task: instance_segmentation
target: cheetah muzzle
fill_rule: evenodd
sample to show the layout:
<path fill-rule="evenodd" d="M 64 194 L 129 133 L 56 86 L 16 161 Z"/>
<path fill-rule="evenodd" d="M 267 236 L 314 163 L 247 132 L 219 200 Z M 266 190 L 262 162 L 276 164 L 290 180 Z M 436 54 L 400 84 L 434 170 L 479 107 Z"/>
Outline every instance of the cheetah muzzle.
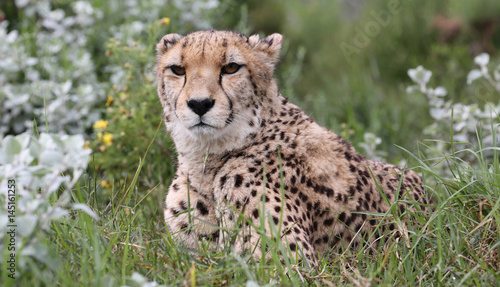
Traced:
<path fill-rule="evenodd" d="M 318 255 L 339 246 L 355 245 L 369 241 L 370 233 L 377 224 L 366 212 L 385 214 L 394 203 L 402 211 L 427 211 L 428 201 L 420 178 L 416 173 L 390 164 L 372 161 L 357 153 L 353 147 L 339 136 L 317 124 L 300 109 L 281 95 L 273 78 L 273 70 L 278 60 L 283 38 L 277 33 L 262 39 L 256 35 L 249 37 L 230 31 L 200 31 L 183 36 L 176 34 L 165 35 L 157 45 L 156 71 L 159 97 L 162 105 L 166 127 L 174 142 L 178 153 L 178 168 L 167 194 L 164 215 L 169 231 L 180 239 L 190 248 L 195 248 L 202 237 L 221 245 L 226 242 L 229 230 L 245 230 L 234 242 L 235 251 L 242 252 L 259 245 L 260 235 L 252 231 L 248 221 L 237 221 L 238 215 L 243 215 L 256 226 L 260 226 L 260 217 L 265 216 L 265 232 L 270 236 L 270 224 L 281 225 L 281 240 L 287 243 L 292 253 L 312 264 L 317 264 Z M 396 228 L 393 223 L 381 226 L 383 231 Z M 414 207 L 409 201 L 419 202 L 419 208 Z M 255 248 L 255 256 L 261 256 L 259 248 Z"/>

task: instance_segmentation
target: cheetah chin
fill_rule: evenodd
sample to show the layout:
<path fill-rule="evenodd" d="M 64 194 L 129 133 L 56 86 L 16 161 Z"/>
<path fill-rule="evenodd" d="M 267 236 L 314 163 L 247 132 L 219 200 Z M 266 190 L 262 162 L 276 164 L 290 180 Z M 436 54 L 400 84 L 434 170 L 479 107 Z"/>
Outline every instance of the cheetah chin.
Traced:
<path fill-rule="evenodd" d="M 399 228 L 393 222 L 381 219 L 391 206 L 396 205 L 399 214 L 429 211 L 428 194 L 423 190 L 421 177 L 417 173 L 390 164 L 368 160 L 339 136 L 316 123 L 299 108 L 280 95 L 273 74 L 283 41 L 282 35 L 276 33 L 261 39 L 258 35 L 247 37 L 234 31 L 197 31 L 185 36 L 177 34 L 166 34 L 157 45 L 156 70 L 159 96 L 167 129 L 175 144 L 178 154 L 178 167 L 166 198 L 164 215 L 169 231 L 177 237 L 189 248 L 196 249 L 201 239 L 221 245 L 226 244 L 230 238 L 236 252 L 252 252 L 257 257 L 261 257 L 260 235 L 248 221 L 265 229 L 267 236 L 278 236 L 286 243 L 292 255 L 314 266 L 318 261 L 318 255 L 346 246 L 355 247 L 364 244 L 374 245 L 373 231 L 388 233 Z M 272 234 L 271 230 L 280 230 L 281 234 Z"/>

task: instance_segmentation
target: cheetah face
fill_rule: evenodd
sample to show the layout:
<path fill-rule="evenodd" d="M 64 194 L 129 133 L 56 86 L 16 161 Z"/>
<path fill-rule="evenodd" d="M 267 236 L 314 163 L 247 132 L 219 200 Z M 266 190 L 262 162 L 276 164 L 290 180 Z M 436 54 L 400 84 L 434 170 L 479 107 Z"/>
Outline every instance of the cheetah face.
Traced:
<path fill-rule="evenodd" d="M 282 40 L 281 35 L 275 34 L 263 39 L 253 36 L 249 38 L 234 32 L 222 31 L 202 31 L 190 34 L 184 37 L 177 34 L 169 34 L 163 37 L 157 46 L 157 65 L 156 69 L 158 84 L 158 91 L 164 110 L 167 128 L 171 134 L 189 138 L 201 142 L 208 142 L 216 140 L 236 140 L 253 132 L 259 127 L 261 101 L 255 98 L 264 95 L 261 91 L 267 88 L 261 84 L 271 82 L 273 69 L 278 56 Z M 254 79 L 261 83 L 258 87 Z"/>

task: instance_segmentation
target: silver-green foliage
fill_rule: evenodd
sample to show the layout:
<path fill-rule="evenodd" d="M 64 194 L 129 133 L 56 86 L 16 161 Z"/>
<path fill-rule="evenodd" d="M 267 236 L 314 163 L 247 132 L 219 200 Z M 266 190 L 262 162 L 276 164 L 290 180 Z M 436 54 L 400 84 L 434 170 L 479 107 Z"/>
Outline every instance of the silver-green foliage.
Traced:
<path fill-rule="evenodd" d="M 408 70 L 408 75 L 416 84 L 407 88 L 407 92 L 412 93 L 417 91 L 426 95 L 429 105 L 429 113 L 435 122 L 425 128 L 424 133 L 435 139 L 433 149 L 441 154 L 450 154 L 455 151 L 463 150 L 472 146 L 478 146 L 482 148 L 486 148 L 486 152 L 500 142 L 500 126 L 495 119 L 498 119 L 500 114 L 500 101 L 497 103 L 485 103 L 483 109 L 477 104 L 470 104 L 456 103 L 451 100 L 445 100 L 445 97 L 448 93 L 444 87 L 440 86 L 435 88 L 427 87 L 433 73 L 427 70 L 421 66 Z M 485 87 L 487 92 L 496 93 L 500 93 L 500 65 L 493 72 L 491 77 L 488 67 L 490 55 L 483 53 L 474 58 L 474 62 L 481 68 L 470 71 L 467 78 L 467 83 L 470 85 L 475 81 L 481 78 L 485 79 L 481 87 L 476 87 L 473 91 L 477 93 L 482 92 Z M 474 157 L 466 156 L 471 153 L 461 153 L 465 163 L 469 164 L 475 161 Z M 451 133 L 454 138 L 450 138 L 450 128 L 452 128 Z M 481 137 L 478 137 L 478 128 L 480 131 Z M 453 139 L 453 144 L 448 143 Z M 443 168 L 444 172 L 449 169 Z M 484 156 L 488 156 L 487 152 Z"/>
<path fill-rule="evenodd" d="M 15 227 L 15 249 L 18 265 L 17 271 L 22 272 L 27 266 L 27 262 L 34 258 L 54 268 L 59 260 L 49 255 L 49 246 L 38 240 L 37 233 L 41 231 L 49 231 L 52 221 L 68 216 L 70 209 L 80 209 L 96 219 L 97 215 L 87 206 L 80 203 L 71 203 L 71 197 L 69 191 L 76 183 L 86 169 L 90 159 L 90 150 L 83 147 L 84 141 L 82 136 L 54 135 L 43 133 L 36 139 L 26 133 L 16 136 L 9 136 L 0 139 L 0 231 L 0 250 L 6 250 L 5 245 L 10 240 L 4 240 L 11 225 Z M 4 261 L 4 253 L 0 251 L 0 261 Z M 15 205 L 15 209 L 8 206 Z M 15 193 L 15 199 L 11 196 Z"/>
<path fill-rule="evenodd" d="M 53 9 L 50 1 L 37 1 L 33 4 L 28 1 L 16 1 L 17 6 L 24 15 L 18 25 L 22 30 L 9 30 L 7 20 L 0 24 L 0 113 L 0 134 L 19 134 L 33 127 L 33 119 L 45 130 L 47 128 L 50 132 L 81 133 L 100 117 L 98 106 L 104 99 L 104 84 L 100 83 L 94 70 L 95 66 L 91 58 L 91 53 L 88 49 L 88 35 L 93 31 L 92 26 L 99 16 L 87 1 L 72 2 L 70 14 L 60 9 Z"/>

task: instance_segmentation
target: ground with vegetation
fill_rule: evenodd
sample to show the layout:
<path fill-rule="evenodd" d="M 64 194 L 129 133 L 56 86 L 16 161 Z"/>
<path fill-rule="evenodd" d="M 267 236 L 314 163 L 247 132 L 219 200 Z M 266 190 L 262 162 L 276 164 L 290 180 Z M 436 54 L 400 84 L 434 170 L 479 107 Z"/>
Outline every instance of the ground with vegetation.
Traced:
<path fill-rule="evenodd" d="M 0 2 L 0 205 L 0 261 L 5 262 L 11 255 L 8 223 L 11 218 L 17 223 L 15 241 L 15 271 L 1 263 L 0 286 L 209 286 L 213 285 L 250 286 L 419 285 L 490 286 L 500 283 L 500 144 L 500 56 L 500 1 L 425 1 L 299 1 L 215 0 L 163 1 L 43 0 L 9 0 Z M 398 209 L 391 210 L 385 217 L 399 227 L 397 232 L 383 236 L 375 249 L 370 246 L 349 247 L 322 258 L 318 268 L 311 269 L 289 257 L 282 263 L 278 253 L 286 248 L 279 240 L 261 237 L 272 259 L 270 263 L 232 252 L 231 244 L 212 249 L 203 240 L 196 250 L 186 250 L 165 227 L 161 205 L 175 169 L 176 152 L 162 122 L 160 103 L 156 94 L 153 70 L 156 41 L 169 32 L 183 33 L 208 28 L 237 30 L 246 34 L 279 32 L 286 35 L 282 58 L 276 74 L 282 94 L 303 108 L 316 121 L 340 134 L 366 156 L 406 166 L 423 175 L 426 191 L 434 196 L 434 211 L 430 214 L 407 214 L 408 223 L 403 226 Z M 15 212 L 9 209 L 11 182 L 16 182 Z"/>

